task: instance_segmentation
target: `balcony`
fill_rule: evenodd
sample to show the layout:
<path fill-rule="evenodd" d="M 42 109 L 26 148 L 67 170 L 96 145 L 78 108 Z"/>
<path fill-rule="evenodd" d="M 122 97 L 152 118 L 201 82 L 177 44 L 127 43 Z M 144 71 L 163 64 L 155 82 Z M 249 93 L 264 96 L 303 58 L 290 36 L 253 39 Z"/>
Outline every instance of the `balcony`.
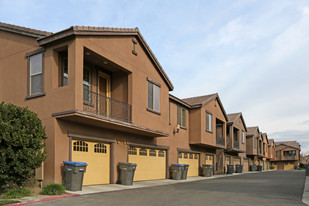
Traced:
<path fill-rule="evenodd" d="M 282 160 L 297 160 L 295 155 L 291 156 L 283 156 Z"/>
<path fill-rule="evenodd" d="M 239 149 L 239 142 L 238 141 L 234 141 L 234 146 L 232 146 L 236 149 Z"/>
<path fill-rule="evenodd" d="M 216 139 L 216 144 L 219 146 L 225 147 L 225 138 L 224 138 L 221 136 L 217 136 Z"/>
<path fill-rule="evenodd" d="M 84 102 L 83 109 L 86 112 L 92 113 L 97 115 L 100 116 L 129 123 L 131 123 L 132 119 L 131 120 L 132 109 L 131 105 L 110 98 L 99 94 L 97 93 L 86 90 L 84 90 L 83 97 Z"/>

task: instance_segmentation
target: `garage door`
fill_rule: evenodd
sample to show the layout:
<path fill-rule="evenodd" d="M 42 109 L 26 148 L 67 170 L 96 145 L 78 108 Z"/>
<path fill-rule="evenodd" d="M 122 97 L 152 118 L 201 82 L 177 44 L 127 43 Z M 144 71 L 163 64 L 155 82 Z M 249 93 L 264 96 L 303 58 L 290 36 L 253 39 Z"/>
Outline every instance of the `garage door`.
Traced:
<path fill-rule="evenodd" d="M 292 163 L 285 163 L 284 166 L 284 170 L 294 170 L 294 164 Z"/>
<path fill-rule="evenodd" d="M 248 159 L 244 159 L 243 166 L 243 170 L 244 172 L 248 172 L 249 170 L 249 163 Z"/>
<path fill-rule="evenodd" d="M 138 165 L 137 166 L 134 177 L 134 181 L 148 180 L 161 179 L 165 179 L 166 177 L 166 151 L 164 150 L 159 150 L 143 148 L 129 147 L 128 158 L 129 156 L 129 162 L 131 163 L 135 163 Z"/>
<path fill-rule="evenodd" d="M 277 165 L 277 163 L 272 163 L 271 165 L 275 168 L 272 170 L 278 170 Z"/>
<path fill-rule="evenodd" d="M 106 184 L 110 184 L 110 145 L 96 142 L 81 141 L 73 140 L 72 153 L 72 161 L 85 162 L 88 164 L 84 178 L 83 185 Z"/>
<path fill-rule="evenodd" d="M 214 156 L 212 155 L 206 155 L 206 164 L 213 165 L 214 165 Z"/>
<path fill-rule="evenodd" d="M 189 166 L 188 174 L 187 175 L 188 177 L 193 176 L 198 176 L 199 174 L 199 154 L 189 153 L 179 153 L 178 156 L 178 160 L 179 164 L 188 164 Z"/>

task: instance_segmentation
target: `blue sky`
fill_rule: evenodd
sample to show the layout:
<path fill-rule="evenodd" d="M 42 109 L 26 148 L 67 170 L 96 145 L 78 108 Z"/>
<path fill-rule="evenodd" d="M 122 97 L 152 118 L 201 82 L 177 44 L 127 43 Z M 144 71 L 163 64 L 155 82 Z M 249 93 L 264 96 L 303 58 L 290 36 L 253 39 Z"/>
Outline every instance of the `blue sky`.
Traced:
<path fill-rule="evenodd" d="M 173 94 L 181 98 L 201 95 L 218 92 L 225 108 L 228 113 L 239 112 L 243 113 L 247 126 L 259 126 L 261 131 L 267 132 L 269 138 L 275 138 L 275 141 L 298 140 L 302 146 L 303 152 L 309 153 L 309 0 L 227 0 L 181 1 L 158 1 L 152 0 L 138 1 L 132 0 L 128 1 L 80 0 L 59 1 L 15 0 L 0 0 L 0 21 L 4 22 L 37 29 L 55 32 L 74 25 L 139 28 L 148 43 L 175 86 Z"/>

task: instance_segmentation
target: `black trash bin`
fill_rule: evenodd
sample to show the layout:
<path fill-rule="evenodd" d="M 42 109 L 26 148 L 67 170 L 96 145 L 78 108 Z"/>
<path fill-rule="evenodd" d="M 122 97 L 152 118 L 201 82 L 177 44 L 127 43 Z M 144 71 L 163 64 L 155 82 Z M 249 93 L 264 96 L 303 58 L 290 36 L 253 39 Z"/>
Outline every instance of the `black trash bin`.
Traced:
<path fill-rule="evenodd" d="M 259 165 L 257 167 L 257 171 L 262 171 L 263 170 L 263 166 Z"/>
<path fill-rule="evenodd" d="M 254 164 L 252 165 L 250 165 L 250 171 L 256 171 L 256 165 Z"/>
<path fill-rule="evenodd" d="M 213 173 L 213 165 L 205 164 L 203 164 L 202 167 L 202 173 L 204 177 L 211 177 Z"/>
<path fill-rule="evenodd" d="M 181 178 L 182 180 L 186 180 L 187 178 L 187 177 L 189 166 L 188 164 L 184 164 L 184 168 L 182 172 L 182 177 Z"/>
<path fill-rule="evenodd" d="M 84 173 L 86 172 L 87 163 L 81 162 L 64 161 L 64 170 L 66 174 L 66 182 L 65 180 L 66 189 L 70 191 L 81 191 L 82 189 Z"/>
<path fill-rule="evenodd" d="M 120 173 L 118 183 L 124 185 L 132 185 L 133 183 L 134 175 L 137 165 L 138 164 L 133 163 L 119 162 L 118 168 Z"/>
<path fill-rule="evenodd" d="M 171 167 L 172 179 L 175 180 L 181 180 L 182 178 L 183 171 L 185 167 L 185 165 L 183 164 L 172 164 Z"/>
<path fill-rule="evenodd" d="M 234 165 L 227 165 L 227 174 L 233 174 L 234 172 Z"/>
<path fill-rule="evenodd" d="M 305 164 L 304 167 L 305 165 L 306 175 L 307 176 L 309 176 L 309 164 Z"/>
<path fill-rule="evenodd" d="M 243 167 L 243 165 L 236 165 L 236 173 L 242 173 Z"/>

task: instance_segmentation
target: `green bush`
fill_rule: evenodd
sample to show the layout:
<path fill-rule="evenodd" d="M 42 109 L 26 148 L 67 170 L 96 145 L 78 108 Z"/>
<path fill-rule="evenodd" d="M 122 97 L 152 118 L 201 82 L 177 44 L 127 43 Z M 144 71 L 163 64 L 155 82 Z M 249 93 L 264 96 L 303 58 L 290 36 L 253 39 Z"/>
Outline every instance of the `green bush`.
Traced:
<path fill-rule="evenodd" d="M 41 192 L 42 195 L 60 195 L 65 193 L 65 186 L 58 184 L 52 184 L 48 185 L 44 187 L 43 188 Z"/>
<path fill-rule="evenodd" d="M 28 180 L 32 175 L 33 170 L 40 167 L 42 162 L 46 159 L 46 151 L 44 150 L 46 138 L 45 128 L 42 126 L 42 122 L 35 113 L 25 108 L 19 107 L 12 104 L 4 104 L 3 101 L 0 105 L 0 188 L 3 188 L 5 185 L 10 184 L 20 186 Z"/>
<path fill-rule="evenodd" d="M 0 205 L 5 205 L 14 203 L 18 203 L 21 201 L 9 200 L 0 200 Z"/>
<path fill-rule="evenodd" d="M 270 169 L 274 170 L 272 169 L 274 169 L 276 168 L 272 165 L 271 164 Z"/>
<path fill-rule="evenodd" d="M 6 199 L 20 198 L 23 197 L 30 196 L 32 193 L 30 189 L 25 187 L 16 187 L 8 189 L 6 193 L 3 194 L 3 198 Z"/>

